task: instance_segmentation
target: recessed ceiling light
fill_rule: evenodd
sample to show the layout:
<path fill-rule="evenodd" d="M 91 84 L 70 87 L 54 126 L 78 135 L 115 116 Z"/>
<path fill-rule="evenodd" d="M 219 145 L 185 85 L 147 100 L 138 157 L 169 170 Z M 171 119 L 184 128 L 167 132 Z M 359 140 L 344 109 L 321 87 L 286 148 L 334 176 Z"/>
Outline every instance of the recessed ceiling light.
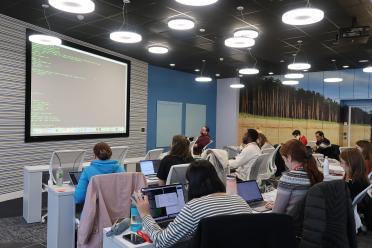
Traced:
<path fill-rule="evenodd" d="M 235 48 L 246 48 L 251 47 L 255 45 L 255 40 L 251 39 L 252 38 L 242 37 L 232 37 L 227 39 L 226 39 L 224 43 L 225 43 L 225 46 Z"/>
<path fill-rule="evenodd" d="M 331 78 L 324 78 L 324 82 L 330 83 L 341 82 L 344 80 L 341 78 L 333 77 L 335 78 L 329 77 Z"/>
<path fill-rule="evenodd" d="M 344 65 L 341 67 L 345 68 L 349 68 L 349 66 L 348 65 Z"/>
<path fill-rule="evenodd" d="M 204 28 L 200 28 L 199 31 L 201 32 L 205 32 L 205 29 Z"/>
<path fill-rule="evenodd" d="M 142 40 L 142 36 L 139 34 L 134 32 L 126 31 L 117 31 L 110 33 L 110 39 L 117 42 L 124 43 L 137 43 L 141 41 Z"/>
<path fill-rule="evenodd" d="M 365 63 L 369 61 L 370 60 L 364 59 L 357 61 L 360 63 Z"/>
<path fill-rule="evenodd" d="M 31 42 L 44 45 L 59 45 L 62 43 L 61 39 L 58 38 L 53 36 L 37 34 L 33 34 L 35 35 L 30 35 L 28 38 Z"/>
<path fill-rule="evenodd" d="M 363 68 L 363 72 L 370 73 L 372 73 L 372 66 L 368 66 L 368 67 Z"/>
<path fill-rule="evenodd" d="M 298 85 L 299 83 L 299 81 L 293 80 L 286 80 L 282 81 L 282 84 L 285 85 Z"/>
<path fill-rule="evenodd" d="M 186 5 L 193 6 L 204 6 L 213 4 L 217 2 L 219 0 L 176 0 L 176 2 Z"/>
<path fill-rule="evenodd" d="M 200 82 L 211 82 L 212 80 L 212 78 L 204 76 L 198 76 L 200 77 L 196 77 L 195 80 L 195 81 Z"/>
<path fill-rule="evenodd" d="M 80 14 L 90 13 L 94 11 L 95 9 L 95 4 L 93 1 L 89 0 L 48 0 L 49 4 L 55 8 L 66 12 Z"/>
<path fill-rule="evenodd" d="M 148 47 L 148 51 L 151 53 L 158 54 L 164 54 L 168 53 L 169 49 L 167 47 L 161 46 L 159 46 L 155 45 L 157 46 L 152 46 Z"/>
<path fill-rule="evenodd" d="M 215 76 L 218 77 L 221 75 L 217 73 L 216 72 Z"/>
<path fill-rule="evenodd" d="M 175 65 L 176 64 L 173 63 L 169 64 L 171 67 L 174 67 Z"/>
<path fill-rule="evenodd" d="M 222 57 L 219 58 L 220 61 L 224 61 L 224 58 Z"/>
<path fill-rule="evenodd" d="M 302 70 L 305 72 L 306 72 L 309 70 L 307 69 Z"/>
<path fill-rule="evenodd" d="M 283 60 L 284 59 L 280 60 L 280 63 L 286 62 Z"/>
<path fill-rule="evenodd" d="M 324 17 L 324 13 L 322 10 L 315 8 L 299 8 L 288 11 L 282 15 L 282 22 L 291 25 L 306 25 L 315 23 L 321 21 Z"/>
<path fill-rule="evenodd" d="M 304 75 L 300 73 L 287 73 L 289 74 L 285 74 L 284 77 L 290 79 L 299 79 L 304 77 Z"/>
<path fill-rule="evenodd" d="M 275 74 L 272 72 L 267 73 L 270 75 L 271 75 Z"/>
<path fill-rule="evenodd" d="M 239 88 L 244 88 L 245 87 L 244 84 L 236 83 L 233 84 L 232 85 L 231 83 L 230 88 L 236 88 L 234 89 Z"/>
<path fill-rule="evenodd" d="M 234 37 L 245 37 L 254 39 L 258 37 L 258 31 L 251 29 L 241 29 L 234 32 Z"/>
<path fill-rule="evenodd" d="M 248 75 L 258 74 L 259 72 L 259 70 L 255 68 L 243 68 L 239 70 L 240 75 L 241 74 Z"/>
<path fill-rule="evenodd" d="M 241 74 L 239 74 L 239 77 L 243 77 L 243 75 Z"/>
<path fill-rule="evenodd" d="M 200 71 L 200 69 L 196 69 L 193 71 L 198 72 Z"/>
<path fill-rule="evenodd" d="M 185 18 L 175 18 L 168 21 L 168 27 L 172 29 L 179 30 L 187 30 L 191 29 L 195 27 L 195 23 L 193 20 Z"/>
<path fill-rule="evenodd" d="M 307 63 L 293 63 L 288 65 L 288 69 L 293 70 L 303 70 L 311 68 L 311 65 Z"/>

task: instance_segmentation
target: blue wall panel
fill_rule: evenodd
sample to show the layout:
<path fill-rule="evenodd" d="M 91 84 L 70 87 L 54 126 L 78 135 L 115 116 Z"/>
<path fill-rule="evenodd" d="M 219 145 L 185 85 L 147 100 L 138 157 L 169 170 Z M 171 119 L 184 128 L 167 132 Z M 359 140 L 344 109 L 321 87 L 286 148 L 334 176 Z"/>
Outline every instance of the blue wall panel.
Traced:
<path fill-rule="evenodd" d="M 215 79 L 209 83 L 198 83 L 194 81 L 195 75 L 188 73 L 178 71 L 150 65 L 148 67 L 148 107 L 147 142 L 147 149 L 154 149 L 156 146 L 156 108 L 158 100 L 164 101 L 183 102 L 183 125 L 182 129 L 184 135 L 185 129 L 185 103 L 202 104 L 207 106 L 207 124 L 211 130 L 210 135 L 214 141 L 216 138 L 216 103 L 217 87 Z"/>

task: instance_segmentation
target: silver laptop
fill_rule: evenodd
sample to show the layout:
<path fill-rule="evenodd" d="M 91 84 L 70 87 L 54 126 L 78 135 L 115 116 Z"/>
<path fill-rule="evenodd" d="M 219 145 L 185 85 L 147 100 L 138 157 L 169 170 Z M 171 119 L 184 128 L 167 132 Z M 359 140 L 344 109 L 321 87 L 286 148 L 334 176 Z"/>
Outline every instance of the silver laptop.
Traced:
<path fill-rule="evenodd" d="M 178 214 L 183 207 L 184 207 L 185 203 L 184 193 L 182 184 L 174 184 L 172 185 L 161 186 L 157 187 L 143 188 L 142 191 L 143 194 L 148 196 L 150 207 L 150 211 L 151 215 L 158 224 L 162 227 L 166 227 Z"/>
<path fill-rule="evenodd" d="M 268 211 L 271 209 L 267 209 L 265 206 L 267 203 L 263 198 L 258 186 L 256 180 L 247 180 L 249 181 L 238 182 L 237 185 L 237 191 L 238 195 L 242 197 L 248 204 L 252 209 L 258 212 L 263 212 Z"/>
<path fill-rule="evenodd" d="M 154 160 L 141 160 L 140 163 L 140 171 L 148 178 L 155 178 L 157 175 L 156 170 L 155 172 Z"/>

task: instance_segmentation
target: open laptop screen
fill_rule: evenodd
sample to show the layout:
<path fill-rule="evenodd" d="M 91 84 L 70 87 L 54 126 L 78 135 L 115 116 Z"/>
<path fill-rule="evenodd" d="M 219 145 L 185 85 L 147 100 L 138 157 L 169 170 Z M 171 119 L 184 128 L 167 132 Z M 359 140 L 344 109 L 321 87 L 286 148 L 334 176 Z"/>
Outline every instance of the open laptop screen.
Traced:
<path fill-rule="evenodd" d="M 169 185 L 165 186 L 157 187 L 146 188 L 142 189 L 142 193 L 148 196 L 149 201 L 150 205 L 150 212 L 155 221 L 161 221 L 171 219 L 177 216 L 177 215 L 184 206 L 185 204 L 185 200 L 184 196 L 183 187 L 181 184 L 177 184 L 173 185 Z"/>
<path fill-rule="evenodd" d="M 80 179 L 81 173 L 83 172 L 69 172 L 69 174 L 71 181 L 73 184 L 74 185 L 76 186 L 78 183 Z"/>
<path fill-rule="evenodd" d="M 153 160 L 143 160 L 141 161 L 140 162 L 140 169 L 141 171 L 145 176 L 157 174 L 155 172 Z"/>
<path fill-rule="evenodd" d="M 245 201 L 249 203 L 252 202 L 263 201 L 263 198 L 256 181 L 254 180 L 247 180 L 249 181 L 245 181 L 237 183 L 237 189 L 238 195 L 242 197 Z"/>

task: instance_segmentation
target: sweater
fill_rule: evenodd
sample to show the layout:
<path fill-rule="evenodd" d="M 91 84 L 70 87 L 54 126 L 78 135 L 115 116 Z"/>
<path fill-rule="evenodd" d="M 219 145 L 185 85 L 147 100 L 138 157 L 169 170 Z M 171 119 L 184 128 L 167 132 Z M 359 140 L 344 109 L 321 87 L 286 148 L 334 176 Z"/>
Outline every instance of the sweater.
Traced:
<path fill-rule="evenodd" d="M 277 195 L 273 209 L 273 212 L 280 213 L 284 213 L 289 214 L 298 203 L 305 197 L 307 192 L 311 186 L 310 179 L 308 178 L 308 174 L 304 171 L 299 170 L 297 171 L 292 170 L 292 171 L 283 174 L 279 181 L 277 191 Z"/>
<path fill-rule="evenodd" d="M 246 214 L 251 213 L 251 209 L 245 201 L 239 195 L 215 194 L 209 195 L 194 199 L 188 202 L 182 209 L 173 222 L 170 223 L 166 229 L 162 230 L 150 215 L 146 215 L 143 219 L 144 230 L 148 233 L 157 248 L 169 247 L 181 240 L 191 237 L 195 232 L 201 219 L 214 216 L 223 215 Z"/>
<path fill-rule="evenodd" d="M 74 193 L 75 203 L 79 204 L 84 202 L 89 182 L 93 176 L 98 175 L 104 174 L 115 173 L 124 172 L 124 168 L 115 160 L 93 160 L 90 165 L 84 169 L 82 173 L 79 181 Z"/>
<path fill-rule="evenodd" d="M 236 169 L 236 173 L 238 177 L 242 180 L 248 180 L 249 178 L 250 170 L 252 166 L 257 159 L 260 154 L 261 154 L 261 150 L 258 146 L 256 142 L 252 142 L 247 144 L 247 145 L 235 159 L 236 160 L 229 160 L 229 164 L 230 168 L 235 169 Z"/>

